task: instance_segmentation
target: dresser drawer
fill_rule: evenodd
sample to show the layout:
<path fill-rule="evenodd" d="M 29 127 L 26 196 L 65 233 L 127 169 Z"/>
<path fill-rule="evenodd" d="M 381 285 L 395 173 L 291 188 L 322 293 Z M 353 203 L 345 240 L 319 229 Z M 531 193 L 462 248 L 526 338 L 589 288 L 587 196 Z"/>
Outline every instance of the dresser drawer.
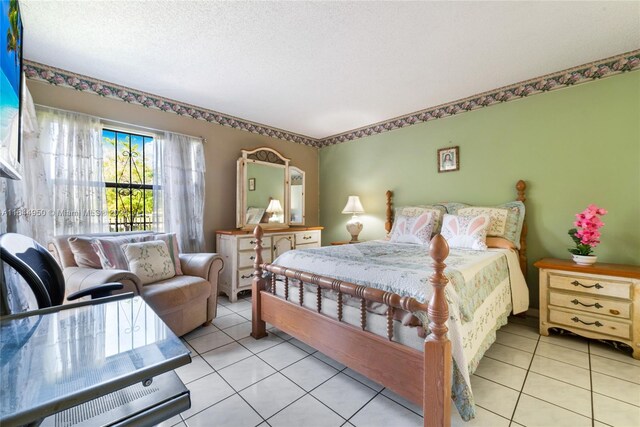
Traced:
<path fill-rule="evenodd" d="M 238 252 L 238 268 L 240 269 L 249 267 L 253 267 L 255 258 L 255 252 L 253 251 Z M 262 250 L 262 259 L 263 263 L 269 263 L 272 261 L 271 256 L 271 252 L 270 247 Z"/>
<path fill-rule="evenodd" d="M 251 236 L 252 237 L 244 237 L 238 239 L 238 250 L 241 251 L 247 250 L 251 250 L 255 249 L 256 241 L 255 237 Z M 271 245 L 271 236 L 267 237 L 263 237 L 262 242 L 262 248 L 269 248 Z"/>
<path fill-rule="evenodd" d="M 631 282 L 618 281 L 607 279 L 600 279 L 592 277 L 575 275 L 566 275 L 555 273 L 549 273 L 549 286 L 553 288 L 602 296 L 607 296 L 626 299 L 630 299 L 631 295 Z"/>
<path fill-rule="evenodd" d="M 614 300 L 597 298 L 585 295 L 565 293 L 550 291 L 549 302 L 551 305 L 600 314 L 617 318 L 629 319 L 631 310 L 631 302 L 626 302 Z"/>
<path fill-rule="evenodd" d="M 631 335 L 631 324 L 589 315 L 584 313 L 566 311 L 559 311 L 549 307 L 549 318 L 550 322 L 571 327 L 594 332 L 600 334 L 604 334 L 626 339 L 630 339 Z"/>
<path fill-rule="evenodd" d="M 254 273 L 253 268 L 249 268 L 245 269 L 241 269 L 237 271 L 238 277 L 237 281 L 238 285 L 238 289 L 246 288 L 251 286 L 253 281 Z"/>
<path fill-rule="evenodd" d="M 301 232 L 295 233 L 295 246 L 315 243 L 319 243 L 320 239 L 320 233 L 316 231 L 309 231 L 305 232 Z"/>

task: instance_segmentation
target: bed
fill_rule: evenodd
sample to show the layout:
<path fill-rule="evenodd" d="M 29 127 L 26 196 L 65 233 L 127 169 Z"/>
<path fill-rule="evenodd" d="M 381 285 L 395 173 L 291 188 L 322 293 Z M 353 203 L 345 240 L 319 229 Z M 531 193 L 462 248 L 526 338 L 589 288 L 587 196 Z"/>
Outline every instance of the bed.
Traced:
<path fill-rule="evenodd" d="M 480 250 L 450 249 L 445 238 L 439 233 L 432 238 L 429 247 L 383 240 L 356 244 L 286 252 L 271 264 L 262 264 L 262 230 L 258 225 L 254 232 L 256 243 L 255 273 L 252 288 L 252 337 L 259 339 L 266 336 L 267 322 L 424 408 L 424 426 L 449 426 L 452 400 L 463 419 L 473 419 L 475 408 L 469 379 L 483 354 L 495 340 L 495 331 L 505 324 L 509 313 L 519 314 L 528 308 L 528 292 L 524 278 L 526 271 L 526 227 L 524 209 L 517 249 L 499 248 Z M 386 232 L 390 235 L 393 225 L 392 193 L 388 190 Z M 517 181 L 517 201 L 524 203 L 526 183 Z"/>

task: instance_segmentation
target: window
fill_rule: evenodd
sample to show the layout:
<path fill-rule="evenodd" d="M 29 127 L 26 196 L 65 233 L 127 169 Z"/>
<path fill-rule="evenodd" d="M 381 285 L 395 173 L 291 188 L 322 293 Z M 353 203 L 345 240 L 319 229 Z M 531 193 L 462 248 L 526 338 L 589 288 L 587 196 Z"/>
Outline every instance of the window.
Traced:
<path fill-rule="evenodd" d="M 109 228 L 110 232 L 123 231 L 158 230 L 153 221 L 154 197 L 153 192 L 153 156 L 154 140 L 152 136 L 105 128 L 102 133 L 103 145 L 103 176 L 105 181 Z"/>

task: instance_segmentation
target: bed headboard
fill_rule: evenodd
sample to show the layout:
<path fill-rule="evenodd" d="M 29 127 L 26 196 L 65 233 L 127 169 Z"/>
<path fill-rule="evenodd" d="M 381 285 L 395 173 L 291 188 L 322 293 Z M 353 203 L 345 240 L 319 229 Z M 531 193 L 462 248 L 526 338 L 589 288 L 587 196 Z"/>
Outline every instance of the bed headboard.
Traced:
<path fill-rule="evenodd" d="M 526 278 L 527 270 L 527 250 L 526 241 L 527 233 L 526 212 L 520 237 L 519 261 L 522 272 Z M 385 229 L 387 233 L 387 237 L 390 233 L 393 225 L 394 216 L 393 207 L 393 192 L 389 189 L 386 193 L 386 214 Z M 520 180 L 516 183 L 515 187 L 517 194 L 516 200 L 525 203 L 526 201 L 526 183 L 524 180 Z"/>

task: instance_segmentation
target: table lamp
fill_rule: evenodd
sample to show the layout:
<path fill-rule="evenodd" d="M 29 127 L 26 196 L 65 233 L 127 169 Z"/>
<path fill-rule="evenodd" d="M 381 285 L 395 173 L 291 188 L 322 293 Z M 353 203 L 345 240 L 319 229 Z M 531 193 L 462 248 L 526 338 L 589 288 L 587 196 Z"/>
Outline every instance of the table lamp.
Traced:
<path fill-rule="evenodd" d="M 277 199 L 271 199 L 267 208 L 266 212 L 270 214 L 269 222 L 275 222 L 279 223 L 283 222 L 281 217 L 284 211 L 279 200 Z"/>
<path fill-rule="evenodd" d="M 353 214 L 352 218 L 347 222 L 346 227 L 352 238 L 350 243 L 358 242 L 358 234 L 362 231 L 363 225 L 358 219 L 357 214 L 361 214 L 365 212 L 358 196 L 349 196 L 347 203 L 345 207 L 342 212 L 344 214 Z"/>

